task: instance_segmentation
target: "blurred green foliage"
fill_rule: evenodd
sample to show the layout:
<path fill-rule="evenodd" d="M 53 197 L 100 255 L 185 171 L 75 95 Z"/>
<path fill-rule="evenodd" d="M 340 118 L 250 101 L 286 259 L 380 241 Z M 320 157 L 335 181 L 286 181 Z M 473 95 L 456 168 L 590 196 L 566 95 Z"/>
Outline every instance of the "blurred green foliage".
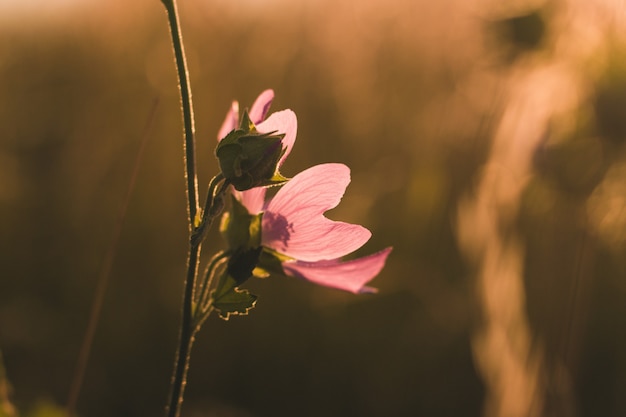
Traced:
<path fill-rule="evenodd" d="M 341 205 L 328 216 L 368 226 L 374 233 L 363 254 L 391 244 L 395 249 L 384 272 L 373 282 L 380 294 L 358 297 L 288 279 L 253 280 L 249 285 L 260 298 L 249 317 L 207 321 L 193 352 L 185 413 L 189 416 L 480 416 L 485 392 L 469 347 L 477 319 L 471 269 L 456 244 L 455 220 L 459 199 L 471 192 L 486 155 L 503 103 L 497 94 L 507 71 L 492 66 L 482 38 L 484 25 L 476 19 L 458 18 L 468 11 L 445 4 L 396 0 L 390 3 L 286 2 L 244 3 L 180 1 L 196 109 L 200 185 L 218 170 L 213 154 L 217 132 L 232 98 L 247 106 L 266 87 L 278 93 L 272 109 L 292 108 L 298 116 L 298 140 L 283 169 L 287 177 L 318 162 L 344 162 L 352 168 L 352 182 Z M 164 13 L 158 0 L 129 4 L 119 1 L 101 3 L 51 18 L 17 17 L 0 26 L 0 339 L 15 403 L 25 416 L 61 415 L 53 405 L 65 403 L 102 261 L 153 101 L 160 103 L 133 200 L 130 205 L 78 407 L 80 416 L 157 416 L 164 408 L 175 349 L 187 243 L 181 128 L 175 75 Z M 518 224 L 526 243 L 527 308 L 533 330 L 545 346 L 550 365 L 566 367 L 573 380 L 568 392 L 550 392 L 548 408 L 564 410 L 560 402 L 569 400 L 581 416 L 623 416 L 626 410 L 622 389 L 626 384 L 626 246 L 623 240 L 606 240 L 586 218 L 588 199 L 595 194 L 600 212 L 609 198 L 597 193 L 608 169 L 625 161 L 623 143 L 623 70 L 599 78 L 577 116 L 590 124 L 536 151 L 536 174 L 525 192 Z M 498 41 L 528 53 L 545 46 L 549 15 L 532 12 L 502 21 L 508 35 Z M 222 244 L 215 230 L 205 252 L 210 253 Z"/>

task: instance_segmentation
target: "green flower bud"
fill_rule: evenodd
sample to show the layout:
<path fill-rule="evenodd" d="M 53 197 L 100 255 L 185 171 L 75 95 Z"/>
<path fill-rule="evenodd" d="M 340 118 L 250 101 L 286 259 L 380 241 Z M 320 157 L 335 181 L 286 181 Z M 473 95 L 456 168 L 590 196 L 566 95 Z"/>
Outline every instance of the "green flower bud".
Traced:
<path fill-rule="evenodd" d="M 246 111 L 239 129 L 231 131 L 218 145 L 215 152 L 223 175 L 238 191 L 244 191 L 256 187 L 280 184 L 287 180 L 278 173 L 277 166 L 279 161 L 284 152 L 282 148 L 282 140 L 285 134 L 276 134 L 276 132 L 264 133 L 257 132 Z"/>
<path fill-rule="evenodd" d="M 228 273 L 235 281 L 237 286 L 241 285 L 248 279 L 253 276 L 253 272 L 257 266 L 258 261 L 263 248 L 261 246 L 254 249 L 239 250 L 234 253 L 229 260 L 227 268 Z"/>
<path fill-rule="evenodd" d="M 261 215 L 250 215 L 246 208 L 235 198 L 231 194 L 231 203 L 228 211 L 223 215 L 220 227 L 220 231 L 223 237 L 226 241 L 229 249 L 237 251 L 261 247 Z"/>

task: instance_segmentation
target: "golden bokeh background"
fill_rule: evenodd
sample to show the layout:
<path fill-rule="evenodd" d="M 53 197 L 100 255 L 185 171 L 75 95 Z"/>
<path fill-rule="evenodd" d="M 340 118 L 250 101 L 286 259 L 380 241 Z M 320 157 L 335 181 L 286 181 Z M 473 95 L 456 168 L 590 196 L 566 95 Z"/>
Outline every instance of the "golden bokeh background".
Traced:
<path fill-rule="evenodd" d="M 283 170 L 287 176 L 321 162 L 344 162 L 352 168 L 352 182 L 340 206 L 328 213 L 331 218 L 366 225 L 374 234 L 358 255 L 394 245 L 387 267 L 372 284 L 381 290 L 376 296 L 357 296 L 278 277 L 248 283 L 260 299 L 249 317 L 208 320 L 195 344 L 183 416 L 235 417 L 292 416 L 499 416 L 626 416 L 626 47 L 626 10 L 622 1 L 368 0 L 178 0 L 194 96 L 201 194 L 218 167 L 212 153 L 218 128 L 233 98 L 246 107 L 266 87 L 276 90 L 273 111 L 291 107 L 298 116 L 298 140 Z M 11 400 L 23 416 L 62 415 L 95 292 L 143 136 L 148 141 L 116 251 L 102 313 L 77 408 L 80 417 L 163 415 L 175 349 L 187 246 L 181 122 L 176 76 L 165 13 L 159 0 L 45 2 L 0 0 L 0 344 Z M 204 249 L 208 255 L 222 244 L 216 231 Z M 0 405 L 4 396 L 0 372 Z"/>

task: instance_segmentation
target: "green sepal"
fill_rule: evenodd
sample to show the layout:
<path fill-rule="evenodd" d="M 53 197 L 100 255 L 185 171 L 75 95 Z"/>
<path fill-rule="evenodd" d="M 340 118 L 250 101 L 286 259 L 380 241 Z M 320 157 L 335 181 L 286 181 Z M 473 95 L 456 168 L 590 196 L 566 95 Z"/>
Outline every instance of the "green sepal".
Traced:
<path fill-rule="evenodd" d="M 218 313 L 220 318 L 227 320 L 233 315 L 247 315 L 251 309 L 255 306 L 258 297 L 247 290 L 237 288 L 237 284 L 235 279 L 226 273 L 220 282 L 218 288 L 214 291 L 212 296 L 213 300 L 212 306 Z"/>
<path fill-rule="evenodd" d="M 239 191 L 244 191 L 255 187 L 277 185 L 288 180 L 278 173 L 278 163 L 285 151 L 282 147 L 282 140 L 285 135 L 274 132 L 264 133 L 258 133 L 246 110 L 239 128 L 232 131 L 220 141 L 216 149 L 215 154 L 218 159 L 221 171 L 225 178 Z"/>
<path fill-rule="evenodd" d="M 279 254 L 267 248 L 263 248 L 262 252 L 260 254 L 258 259 L 257 268 L 253 272 L 255 277 L 263 278 L 270 274 L 285 275 L 284 271 L 282 267 L 282 262 L 291 259 L 287 257 Z"/>
<path fill-rule="evenodd" d="M 270 276 L 270 272 L 266 270 L 263 268 L 257 266 L 252 272 L 252 276 L 256 278 L 263 279 L 267 278 Z"/>
<path fill-rule="evenodd" d="M 242 116 L 240 124 L 239 129 L 247 133 L 253 132 L 257 132 L 255 124 L 254 124 L 249 116 L 249 114 L 248 109 L 245 109 Z"/>

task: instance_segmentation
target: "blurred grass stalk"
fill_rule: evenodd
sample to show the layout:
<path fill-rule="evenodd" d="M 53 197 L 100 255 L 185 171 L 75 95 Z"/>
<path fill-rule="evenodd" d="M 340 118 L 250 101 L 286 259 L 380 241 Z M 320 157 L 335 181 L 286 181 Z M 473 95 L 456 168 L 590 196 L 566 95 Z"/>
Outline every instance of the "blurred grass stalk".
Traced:
<path fill-rule="evenodd" d="M 476 264 L 475 290 L 480 312 L 480 323 L 473 337 L 472 346 L 475 361 L 486 385 L 487 393 L 484 408 L 484 416 L 532 417 L 541 415 L 543 399 L 542 374 L 543 353 L 539 344 L 534 343 L 526 311 L 523 268 L 524 250 L 514 227 L 522 193 L 531 173 L 532 155 L 544 136 L 551 108 L 542 104 L 543 89 L 550 86 L 541 80 L 547 74 L 532 70 L 527 73 L 512 74 L 508 101 L 496 132 L 488 160 L 477 187 L 476 194 L 461 202 L 458 216 L 459 237 L 462 248 Z"/>
<path fill-rule="evenodd" d="M 548 363 L 544 346 L 532 329 L 527 313 L 524 273 L 525 246 L 518 229 L 517 219 L 523 193 L 533 174 L 533 158 L 538 149 L 548 137 L 552 120 L 580 105 L 580 90 L 584 88 L 580 67 L 591 58 L 598 44 L 576 32 L 577 25 L 595 23 L 582 5 L 569 2 L 570 9 L 553 41 L 555 46 L 547 56 L 524 58 L 511 65 L 502 80 L 504 101 L 502 115 L 497 124 L 487 161 L 474 193 L 459 204 L 458 213 L 458 235 L 461 248 L 476 266 L 475 287 L 480 322 L 472 338 L 472 347 L 476 365 L 486 385 L 487 393 L 483 413 L 485 417 L 537 417 L 543 415 L 550 400 L 550 391 L 566 392 L 553 384 L 567 384 L 569 376 L 564 379 L 554 377 L 556 365 Z M 573 398 L 562 398 L 568 407 L 573 407 Z"/>

